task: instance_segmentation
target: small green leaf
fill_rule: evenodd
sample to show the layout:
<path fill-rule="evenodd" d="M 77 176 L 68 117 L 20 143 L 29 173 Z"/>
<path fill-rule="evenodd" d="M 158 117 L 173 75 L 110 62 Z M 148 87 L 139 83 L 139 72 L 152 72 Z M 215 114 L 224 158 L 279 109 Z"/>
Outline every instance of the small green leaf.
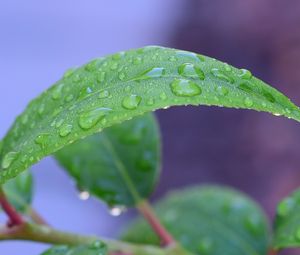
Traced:
<path fill-rule="evenodd" d="M 64 148 L 56 153 L 56 158 L 67 171 L 76 181 L 79 188 L 88 191 L 93 195 L 106 201 L 110 206 L 119 205 L 132 206 L 141 199 L 149 196 L 156 182 L 159 173 L 160 161 L 160 141 L 159 130 L 155 118 L 152 114 L 147 114 L 106 129 L 100 133 L 86 138 Z"/>
<path fill-rule="evenodd" d="M 3 139 L 3 146 L 0 158 L 0 184 L 15 176 L 44 157 L 54 153 L 68 144 L 85 137 L 101 131 L 103 129 L 145 113 L 151 111 L 176 105 L 214 105 L 227 107 L 251 109 L 285 116 L 300 121 L 300 110 L 289 99 L 279 92 L 253 76 L 249 71 L 235 68 L 214 59 L 190 52 L 160 47 L 150 46 L 143 48 L 119 53 L 103 58 L 96 59 L 79 68 L 68 70 L 57 83 L 31 102 L 26 109 L 16 120 L 11 128 Z"/>
<path fill-rule="evenodd" d="M 263 255 L 267 254 L 268 244 L 268 223 L 264 214 L 258 205 L 245 195 L 231 189 L 212 186 L 205 186 L 201 187 L 196 187 L 170 193 L 169 195 L 157 204 L 156 209 L 158 215 L 165 227 L 172 233 L 176 240 L 179 240 L 184 247 L 191 252 L 202 255 L 248 255 Z M 159 244 L 158 238 L 143 219 L 139 219 L 130 228 L 128 232 L 124 235 L 123 239 L 130 242 L 149 244 Z"/>
<path fill-rule="evenodd" d="M 300 247 L 300 189 L 299 189 L 283 200 L 278 204 L 274 227 L 274 235 L 273 246 L 278 249 L 281 248 Z"/>
<path fill-rule="evenodd" d="M 54 246 L 49 249 L 41 254 L 42 255 L 106 255 L 107 253 L 107 249 L 105 245 L 105 244 L 100 241 L 95 241 L 93 244 L 89 245 L 70 246 L 62 245 Z"/>
<path fill-rule="evenodd" d="M 33 190 L 33 185 L 32 176 L 30 172 L 31 171 L 27 171 L 22 173 L 16 177 L 10 180 L 3 185 L 3 189 L 6 195 L 8 200 L 19 212 L 26 213 L 27 210 L 30 205 L 32 200 Z"/>

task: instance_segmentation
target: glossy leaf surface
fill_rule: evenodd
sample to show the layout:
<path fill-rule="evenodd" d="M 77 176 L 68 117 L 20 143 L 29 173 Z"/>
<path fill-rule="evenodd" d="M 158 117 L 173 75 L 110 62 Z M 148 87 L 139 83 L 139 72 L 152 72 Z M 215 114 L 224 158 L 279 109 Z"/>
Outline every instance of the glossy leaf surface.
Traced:
<path fill-rule="evenodd" d="M 300 247 L 300 190 L 297 190 L 289 196 L 280 202 L 277 208 L 277 214 L 275 219 L 274 232 L 274 240 L 273 244 L 275 248 L 283 248 L 296 247 Z"/>
<path fill-rule="evenodd" d="M 119 205 L 132 206 L 141 199 L 147 197 L 152 191 L 159 173 L 160 161 L 160 141 L 159 130 L 155 118 L 151 113 L 108 128 L 97 134 L 88 137 L 64 148 L 56 153 L 56 158 L 72 177 L 76 180 L 78 187 L 107 202 L 110 206 Z"/>
<path fill-rule="evenodd" d="M 170 193 L 167 197 L 160 201 L 156 207 L 157 213 L 162 222 L 174 237 L 181 242 L 184 247 L 195 254 L 204 255 L 248 255 L 263 255 L 267 254 L 268 244 L 268 225 L 265 216 L 257 204 L 243 194 L 228 188 L 224 188 L 211 186 L 205 186 L 201 187 L 196 187 Z M 129 228 L 130 229 L 123 237 L 124 240 L 138 243 L 159 244 L 157 237 L 150 228 L 143 220 L 140 219 Z"/>
<path fill-rule="evenodd" d="M 267 112 L 292 118 L 298 121 L 300 120 L 300 111 L 287 97 L 253 76 L 249 71 L 235 68 L 214 59 L 186 51 L 153 46 L 119 53 L 103 58 L 96 59 L 81 67 L 68 70 L 57 83 L 31 102 L 26 109 L 16 120 L 3 140 L 0 164 L 0 184 L 11 178 L 46 156 L 52 154 L 68 144 L 92 134 L 99 132 L 103 129 L 150 111 L 176 105 L 213 105 L 238 108 L 244 108 Z"/>

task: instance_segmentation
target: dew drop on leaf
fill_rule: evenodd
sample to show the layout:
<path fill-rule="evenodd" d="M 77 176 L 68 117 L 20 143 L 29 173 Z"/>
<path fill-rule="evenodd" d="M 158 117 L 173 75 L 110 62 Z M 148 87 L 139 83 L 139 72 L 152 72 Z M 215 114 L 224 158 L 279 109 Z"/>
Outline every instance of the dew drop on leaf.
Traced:
<path fill-rule="evenodd" d="M 59 134 L 61 137 L 65 137 L 71 133 L 73 128 L 74 127 L 70 124 L 66 124 L 62 126 L 61 127 L 59 130 Z"/>
<path fill-rule="evenodd" d="M 103 99 L 109 97 L 110 93 L 106 90 L 102 90 L 104 91 L 100 91 L 99 94 L 98 98 L 101 99 Z"/>
<path fill-rule="evenodd" d="M 166 100 L 167 98 L 167 96 L 165 92 L 162 92 L 162 94 L 161 92 L 159 96 L 161 100 Z"/>
<path fill-rule="evenodd" d="M 244 103 L 246 107 L 251 107 L 253 105 L 253 101 L 248 97 L 247 96 L 244 100 Z"/>
<path fill-rule="evenodd" d="M 122 106 L 126 109 L 132 110 L 136 109 L 139 105 L 142 99 L 140 96 L 136 95 L 132 94 L 134 95 L 126 96 L 122 101 Z"/>
<path fill-rule="evenodd" d="M 229 91 L 228 88 L 227 88 L 223 86 L 218 86 L 216 90 L 217 90 L 218 94 L 224 96 L 228 95 Z"/>
<path fill-rule="evenodd" d="M 10 152 L 6 154 L 3 158 L 1 163 L 1 167 L 4 169 L 8 168 L 13 162 L 14 161 L 16 160 L 19 155 L 19 152 Z"/>
<path fill-rule="evenodd" d="M 35 141 L 35 143 L 39 145 L 43 148 L 45 147 L 49 140 L 49 138 L 50 134 L 46 133 L 41 133 L 43 134 L 40 134 L 36 137 L 34 141 Z"/>
<path fill-rule="evenodd" d="M 193 96 L 200 95 L 202 92 L 201 88 L 195 83 L 189 80 L 183 79 L 176 79 L 170 84 L 171 90 L 176 96 L 188 97 Z"/>
<path fill-rule="evenodd" d="M 114 206 L 110 208 L 109 211 L 110 215 L 115 216 L 115 217 L 119 216 L 126 211 L 126 207 L 124 206 Z"/>
<path fill-rule="evenodd" d="M 52 94 L 52 99 L 56 100 L 60 98 L 62 95 L 62 91 L 64 84 L 60 84 L 58 85 L 53 89 Z"/>
<path fill-rule="evenodd" d="M 90 193 L 87 191 L 83 191 L 85 190 L 81 191 L 80 191 L 78 195 L 79 199 L 82 200 L 88 200 L 90 196 Z"/>
<path fill-rule="evenodd" d="M 201 68 L 194 65 L 194 64 L 189 63 L 185 63 L 181 65 L 180 65 L 178 69 L 178 73 L 182 76 L 189 78 L 199 78 L 200 80 L 204 80 L 205 78 L 204 72 L 203 72 Z"/>
<path fill-rule="evenodd" d="M 247 80 L 251 79 L 252 75 L 252 74 L 249 70 L 245 69 L 240 69 L 240 73 L 239 76 L 243 79 Z"/>
<path fill-rule="evenodd" d="M 162 77 L 165 73 L 165 69 L 162 67 L 153 67 L 141 73 L 132 79 L 135 80 L 142 80 L 154 78 L 158 78 Z"/>
<path fill-rule="evenodd" d="M 232 83 L 234 82 L 234 79 L 228 75 L 224 73 L 218 69 L 217 68 L 213 68 L 212 67 L 211 72 L 213 75 L 215 77 L 221 80 Z"/>
<path fill-rule="evenodd" d="M 277 208 L 277 212 L 279 216 L 285 216 L 294 208 L 295 204 L 295 203 L 294 199 L 290 198 L 287 198 L 285 199 L 281 202 L 280 203 Z"/>
<path fill-rule="evenodd" d="M 89 129 L 96 125 L 99 121 L 109 114 L 109 112 L 112 110 L 109 108 L 97 108 L 90 110 L 79 115 L 79 126 L 83 129 Z"/>

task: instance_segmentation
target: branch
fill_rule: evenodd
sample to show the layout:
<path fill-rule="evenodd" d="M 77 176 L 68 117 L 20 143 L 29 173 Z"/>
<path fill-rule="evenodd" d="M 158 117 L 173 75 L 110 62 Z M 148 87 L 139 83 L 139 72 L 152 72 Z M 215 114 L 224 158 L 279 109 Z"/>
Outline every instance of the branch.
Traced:
<path fill-rule="evenodd" d="M 24 223 L 23 219 L 22 219 L 21 215 L 19 215 L 15 208 L 11 205 L 7 199 L 5 194 L 3 190 L 0 185 L 0 203 L 2 208 L 9 218 L 10 221 L 9 224 L 10 227 L 20 225 Z"/>
<path fill-rule="evenodd" d="M 42 225 L 49 225 L 46 221 L 34 208 L 30 207 L 28 209 L 27 215 L 28 214 L 34 223 Z"/>
<path fill-rule="evenodd" d="M 166 229 L 160 222 L 158 218 L 152 208 L 148 202 L 144 200 L 139 205 L 138 203 L 137 207 L 140 212 L 148 222 L 151 226 L 157 235 L 160 237 L 162 245 L 165 246 L 171 246 L 176 244 L 176 242 L 171 235 Z"/>

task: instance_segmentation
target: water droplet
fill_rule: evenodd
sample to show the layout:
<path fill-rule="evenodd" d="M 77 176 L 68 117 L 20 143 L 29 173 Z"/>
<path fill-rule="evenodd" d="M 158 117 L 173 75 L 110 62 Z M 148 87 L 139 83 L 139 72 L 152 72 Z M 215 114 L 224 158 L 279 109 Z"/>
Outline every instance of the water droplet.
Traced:
<path fill-rule="evenodd" d="M 62 95 L 62 91 L 64 84 L 60 84 L 56 86 L 55 86 L 52 92 L 52 99 L 56 100 L 60 98 Z"/>
<path fill-rule="evenodd" d="M 162 92 L 162 94 L 161 92 L 159 96 L 161 100 L 166 100 L 167 98 L 167 96 L 165 92 Z"/>
<path fill-rule="evenodd" d="M 133 95 L 128 96 L 124 98 L 122 102 L 122 106 L 126 109 L 132 110 L 136 109 L 139 105 L 142 99 L 140 96 L 136 95 L 133 94 Z"/>
<path fill-rule="evenodd" d="M 141 80 L 154 78 L 158 78 L 162 77 L 165 73 L 165 69 L 162 67 L 153 67 L 155 68 L 151 68 L 141 73 L 132 79 L 133 80 Z"/>
<path fill-rule="evenodd" d="M 67 96 L 66 95 L 65 101 L 67 102 L 71 102 L 73 100 L 74 96 L 71 94 Z"/>
<path fill-rule="evenodd" d="M 84 200 L 88 200 L 90 196 L 90 193 L 87 191 L 80 191 L 78 197 L 79 195 L 79 199 Z"/>
<path fill-rule="evenodd" d="M 61 127 L 62 123 L 63 125 L 64 119 L 61 119 L 55 123 L 55 127 L 57 128 Z"/>
<path fill-rule="evenodd" d="M 244 225 L 247 230 L 254 235 L 256 235 L 260 234 L 263 229 L 261 226 L 262 226 L 262 223 L 259 216 L 256 214 L 252 214 L 250 215 L 244 219 Z"/>
<path fill-rule="evenodd" d="M 103 99 L 109 97 L 110 94 L 109 91 L 105 90 L 101 91 L 100 90 L 98 98 L 101 99 Z"/>
<path fill-rule="evenodd" d="M 279 204 L 277 208 L 277 211 L 278 215 L 284 217 L 282 216 L 287 216 L 292 209 L 293 211 L 293 209 L 295 205 L 296 204 L 294 199 L 290 198 L 287 198 L 285 199 L 281 202 Z"/>
<path fill-rule="evenodd" d="M 194 53 L 186 51 L 177 51 L 176 54 L 176 56 L 183 58 L 189 58 L 194 60 L 198 62 L 199 61 L 203 61 L 202 59 L 203 57 Z"/>
<path fill-rule="evenodd" d="M 86 97 L 93 92 L 92 88 L 90 87 L 85 87 L 81 89 L 79 93 L 78 98 L 79 98 L 81 99 Z"/>
<path fill-rule="evenodd" d="M 252 74 L 249 70 L 245 69 L 240 69 L 240 72 L 239 77 L 241 77 L 243 79 L 247 80 L 251 79 L 252 75 Z"/>
<path fill-rule="evenodd" d="M 105 72 L 99 72 L 98 77 L 97 78 L 98 82 L 103 82 L 105 79 Z"/>
<path fill-rule="evenodd" d="M 182 76 L 189 78 L 199 78 L 200 80 L 204 80 L 205 76 L 201 68 L 196 66 L 193 64 L 189 63 L 185 63 L 185 64 L 180 65 L 178 69 L 178 73 Z"/>
<path fill-rule="evenodd" d="M 276 101 L 273 95 L 269 92 L 264 90 L 263 93 L 264 96 L 269 102 L 274 103 Z"/>
<path fill-rule="evenodd" d="M 142 63 L 142 58 L 141 57 L 137 57 L 133 59 L 133 63 L 134 65 L 138 65 Z"/>
<path fill-rule="evenodd" d="M 276 112 L 272 114 L 275 116 L 281 116 L 281 114 Z"/>
<path fill-rule="evenodd" d="M 112 70 L 116 70 L 118 67 L 118 63 L 117 62 L 113 62 L 110 66 L 111 71 Z"/>
<path fill-rule="evenodd" d="M 123 81 L 126 77 L 126 74 L 124 72 L 120 72 L 122 73 L 119 73 L 118 78 L 119 76 L 119 79 Z"/>
<path fill-rule="evenodd" d="M 221 80 L 232 83 L 234 82 L 234 79 L 221 71 L 219 69 L 215 68 L 211 69 L 211 74 L 212 72 L 213 76 Z"/>
<path fill-rule="evenodd" d="M 244 99 L 244 103 L 246 107 L 251 107 L 253 104 L 253 102 L 251 98 L 247 97 Z"/>
<path fill-rule="evenodd" d="M 170 56 L 168 60 L 172 62 L 178 61 L 176 60 L 178 59 L 174 56 Z"/>
<path fill-rule="evenodd" d="M 224 86 L 218 86 L 217 89 L 218 94 L 222 95 L 223 96 L 224 96 L 228 95 L 229 92 L 228 88 L 227 88 Z"/>
<path fill-rule="evenodd" d="M 229 64 L 225 63 L 224 65 L 226 73 L 227 72 L 231 72 L 232 70 L 231 66 Z"/>
<path fill-rule="evenodd" d="M 12 152 L 14 151 L 10 152 L 6 154 L 5 155 L 2 160 L 1 165 L 2 168 L 5 169 L 11 166 L 11 165 L 18 157 L 19 156 L 19 152 Z"/>
<path fill-rule="evenodd" d="M 76 69 L 75 68 L 71 68 L 69 69 L 64 73 L 63 77 L 66 78 L 70 77 L 74 72 Z"/>
<path fill-rule="evenodd" d="M 59 130 L 59 135 L 62 137 L 64 137 L 68 135 L 72 132 L 73 126 L 70 124 L 66 124 L 62 126 Z"/>
<path fill-rule="evenodd" d="M 105 248 L 106 247 L 104 243 L 102 241 L 98 240 L 94 241 L 91 245 L 91 248 L 96 249 Z M 101 251 L 101 253 L 99 255 L 103 253 Z"/>
<path fill-rule="evenodd" d="M 98 122 L 106 116 L 108 115 L 111 110 L 110 108 L 96 108 L 89 111 L 82 113 L 79 117 L 79 126 L 83 129 L 89 129 L 96 125 Z"/>
<path fill-rule="evenodd" d="M 244 82 L 240 84 L 239 83 L 238 88 L 244 91 L 250 93 L 248 92 L 253 92 L 253 90 L 251 86 L 251 83 L 247 82 Z"/>
<path fill-rule="evenodd" d="M 201 88 L 195 83 L 191 81 L 184 79 L 175 79 L 170 85 L 172 91 L 175 95 L 184 97 L 188 97 L 193 96 L 200 95 L 202 92 Z"/>
<path fill-rule="evenodd" d="M 26 114 L 22 117 L 21 121 L 24 126 L 28 121 L 28 115 Z"/>
<path fill-rule="evenodd" d="M 151 106 L 152 105 L 154 104 L 154 99 L 150 98 L 152 99 L 150 99 L 147 101 L 147 105 Z"/>
<path fill-rule="evenodd" d="M 116 217 L 119 216 L 124 212 L 126 211 L 126 207 L 124 206 L 115 206 L 111 207 L 109 211 L 111 213 L 109 214 Z"/>
<path fill-rule="evenodd" d="M 39 145 L 43 148 L 45 147 L 49 140 L 49 138 L 50 134 L 46 133 L 41 133 L 43 134 L 40 134 L 36 137 L 34 141 L 35 141 L 35 143 Z"/>

